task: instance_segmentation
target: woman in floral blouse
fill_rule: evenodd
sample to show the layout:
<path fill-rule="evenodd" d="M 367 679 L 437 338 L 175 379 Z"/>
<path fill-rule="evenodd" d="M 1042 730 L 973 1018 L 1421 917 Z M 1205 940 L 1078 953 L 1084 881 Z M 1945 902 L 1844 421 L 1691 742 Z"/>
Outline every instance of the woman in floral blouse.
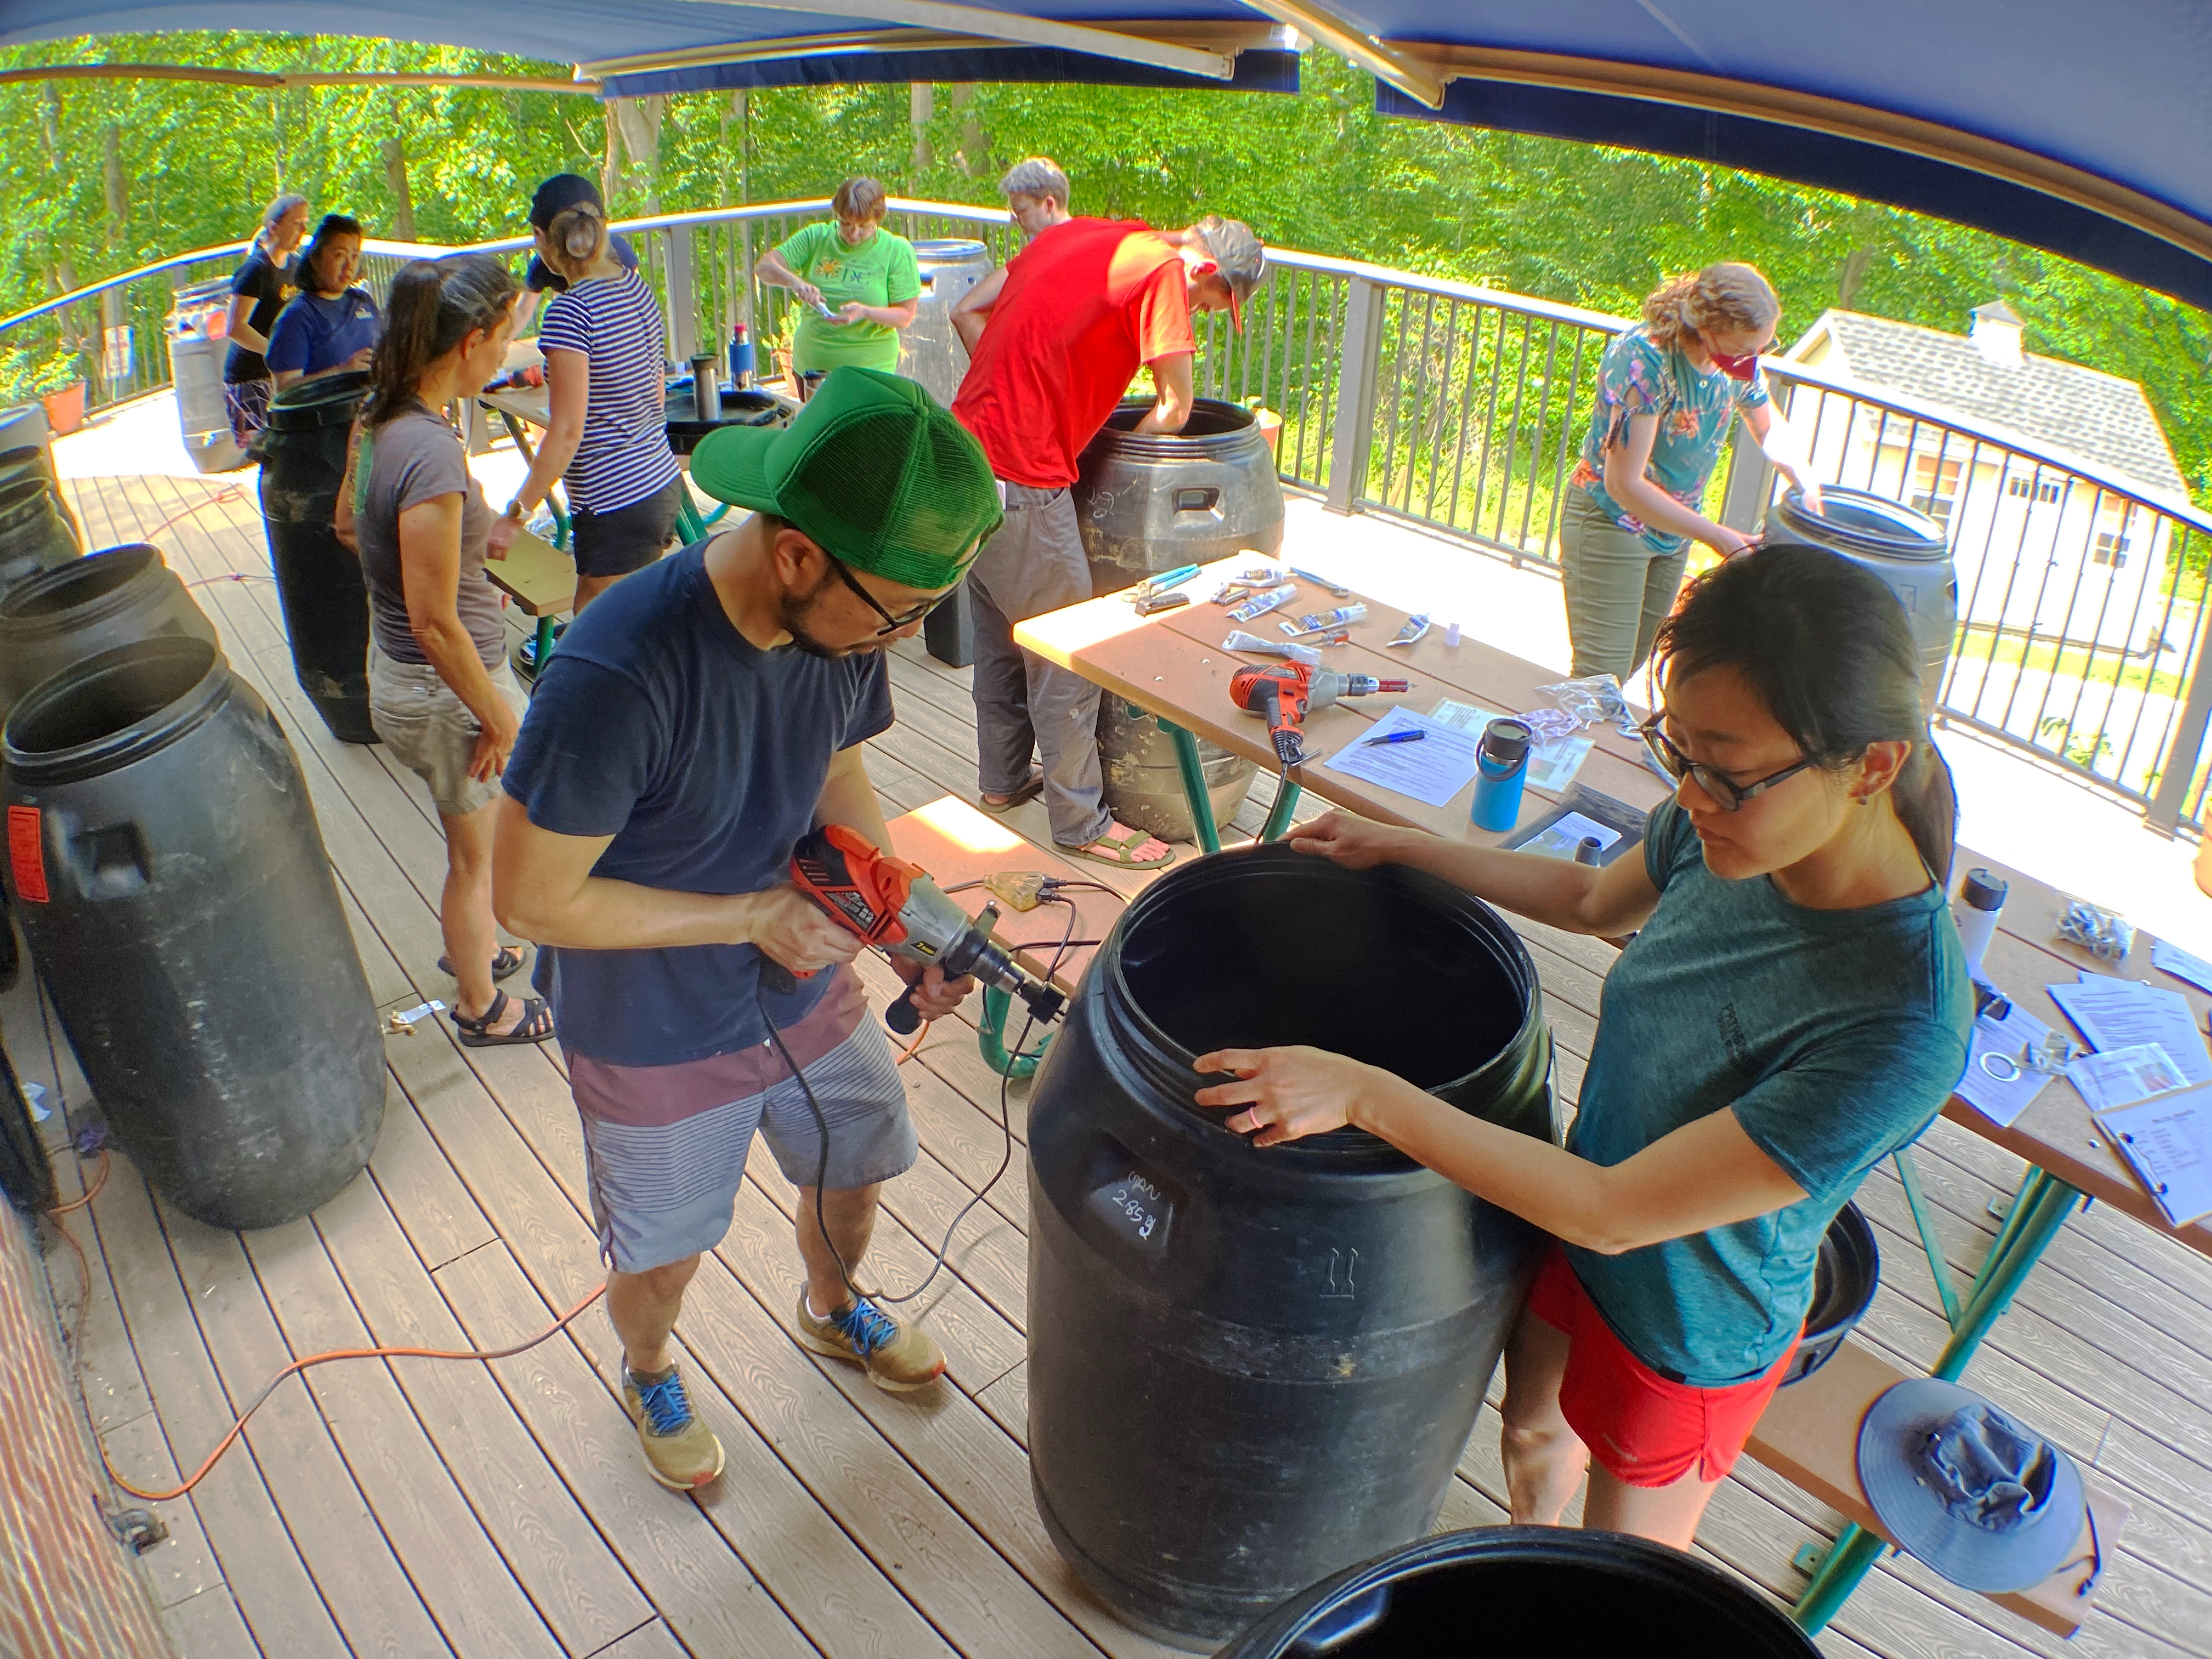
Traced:
<path fill-rule="evenodd" d="M 1576 677 L 1610 672 L 1625 684 L 1648 657 L 1660 624 L 1672 609 L 1692 540 L 1729 556 L 1749 549 L 1753 538 L 1705 518 L 1698 507 L 1738 414 L 1770 459 L 1797 484 L 1811 510 L 1820 509 L 1820 492 L 1786 424 L 1777 419 L 1756 362 L 1772 344 L 1780 315 L 1778 299 L 1762 274 L 1747 264 L 1721 263 L 1666 282 L 1643 302 L 1644 322 L 1615 338 L 1602 359 L 1592 425 L 1561 512 L 1562 573 Z"/>

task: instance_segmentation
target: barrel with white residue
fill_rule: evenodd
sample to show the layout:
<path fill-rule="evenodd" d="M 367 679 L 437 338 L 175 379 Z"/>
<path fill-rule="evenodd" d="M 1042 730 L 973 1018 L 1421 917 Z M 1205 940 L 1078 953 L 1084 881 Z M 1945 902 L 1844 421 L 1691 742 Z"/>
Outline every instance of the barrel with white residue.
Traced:
<path fill-rule="evenodd" d="M 1194 1103 L 1194 1055 L 1217 1047 L 1311 1043 L 1383 1066 L 1464 1110 L 1534 1136 L 1557 1139 L 1548 1078 L 1552 1048 L 1530 957 L 1497 913 L 1439 880 L 1399 867 L 1355 872 L 1274 844 L 1175 868 L 1133 903 L 1094 961 L 1039 1072 L 1030 1107 L 1029 1429 L 1036 1501 L 1054 1543 L 1091 1587 L 1137 1627 L 1178 1642 L 1221 1639 L 1316 1578 L 1421 1536 L 1434 1521 L 1537 1259 L 1534 1231 L 1360 1131 L 1346 1129 L 1261 1151 Z"/>

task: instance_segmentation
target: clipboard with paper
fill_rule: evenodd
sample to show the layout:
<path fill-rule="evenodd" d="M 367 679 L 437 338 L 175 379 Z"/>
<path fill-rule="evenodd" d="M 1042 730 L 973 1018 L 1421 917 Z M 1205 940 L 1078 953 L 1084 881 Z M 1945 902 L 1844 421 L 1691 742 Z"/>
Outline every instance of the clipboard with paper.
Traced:
<path fill-rule="evenodd" d="M 2148 1191 L 2170 1224 L 2179 1228 L 2212 1214 L 2212 1085 L 2198 1084 L 2118 1108 L 2093 1113 L 2094 1121 Z"/>

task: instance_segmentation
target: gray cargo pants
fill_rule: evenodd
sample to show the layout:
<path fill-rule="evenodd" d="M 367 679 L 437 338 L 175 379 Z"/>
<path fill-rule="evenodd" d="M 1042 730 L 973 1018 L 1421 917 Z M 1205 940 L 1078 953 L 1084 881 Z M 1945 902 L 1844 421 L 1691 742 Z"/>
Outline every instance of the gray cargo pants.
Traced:
<path fill-rule="evenodd" d="M 1067 848 L 1085 845 L 1104 834 L 1111 819 L 1102 801 L 1102 777 L 1096 734 L 1101 687 L 1017 647 L 1012 636 L 1013 624 L 1092 597 L 1091 581 L 1068 489 L 1043 489 L 1008 483 L 1005 524 L 985 546 L 969 573 L 976 639 L 972 690 L 976 714 L 980 791 L 989 795 L 1009 795 L 1025 781 L 1032 748 L 1042 757 L 1043 795 L 1054 842 Z"/>

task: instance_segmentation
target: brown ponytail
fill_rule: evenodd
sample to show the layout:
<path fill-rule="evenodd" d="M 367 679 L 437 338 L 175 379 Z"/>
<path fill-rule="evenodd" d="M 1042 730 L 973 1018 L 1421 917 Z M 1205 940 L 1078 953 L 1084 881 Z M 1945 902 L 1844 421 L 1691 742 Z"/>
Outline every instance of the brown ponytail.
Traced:
<path fill-rule="evenodd" d="M 556 272 L 571 282 L 577 279 L 605 250 L 609 234 L 604 210 L 590 202 L 580 202 L 554 215 L 543 231 L 550 247 L 545 258 Z"/>
<path fill-rule="evenodd" d="M 1893 808 L 1936 881 L 1948 886 L 1956 837 L 1956 799 L 1949 768 L 1932 744 L 1923 705 L 1918 653 L 1905 611 L 1887 586 L 1863 568 L 1825 550 L 1801 544 L 1770 544 L 1724 562 L 1693 583 L 1659 633 L 1653 659 L 1668 673 L 1686 676 L 1721 665 L 1736 667 L 1803 754 L 1828 769 L 1850 766 L 1875 741 L 1908 740 L 1915 746 L 1889 790 Z"/>
<path fill-rule="evenodd" d="M 402 268 L 392 283 L 385 330 L 372 361 L 363 419 L 371 429 L 394 417 L 413 402 L 429 365 L 459 345 L 472 331 L 494 328 L 519 291 L 514 278 L 502 262 L 489 255 L 457 255 L 441 260 L 416 260 Z"/>
<path fill-rule="evenodd" d="M 1747 264 L 1723 262 L 1668 279 L 1643 301 L 1642 313 L 1650 340 L 1663 351 L 1676 350 L 1686 339 L 1701 337 L 1710 331 L 1758 332 L 1773 324 L 1780 315 L 1779 301 L 1762 273 Z"/>

